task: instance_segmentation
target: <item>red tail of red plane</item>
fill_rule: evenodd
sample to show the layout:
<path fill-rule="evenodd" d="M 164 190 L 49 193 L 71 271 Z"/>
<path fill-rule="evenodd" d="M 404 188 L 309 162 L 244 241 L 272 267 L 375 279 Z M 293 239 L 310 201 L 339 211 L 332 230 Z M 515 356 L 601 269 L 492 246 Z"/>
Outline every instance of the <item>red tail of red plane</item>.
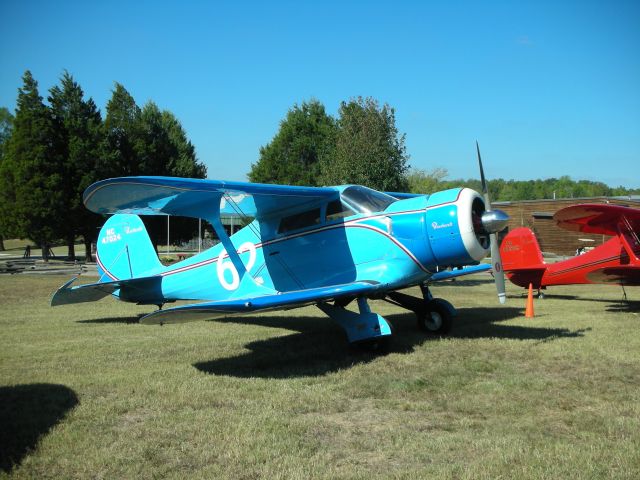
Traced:
<path fill-rule="evenodd" d="M 529 229 L 524 227 L 520 227 L 510 232 L 503 240 L 500 249 L 504 271 L 511 282 L 519 286 L 528 287 L 530 283 L 536 288 L 540 289 L 542 277 L 547 267 L 545 263 L 537 240 L 534 233 Z"/>

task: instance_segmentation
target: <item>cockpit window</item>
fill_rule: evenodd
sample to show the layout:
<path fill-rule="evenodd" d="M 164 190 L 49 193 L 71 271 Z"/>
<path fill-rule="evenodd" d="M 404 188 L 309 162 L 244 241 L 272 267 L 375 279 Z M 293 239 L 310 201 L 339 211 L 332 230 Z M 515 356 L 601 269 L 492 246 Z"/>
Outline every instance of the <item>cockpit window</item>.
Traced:
<path fill-rule="evenodd" d="M 358 212 L 368 214 L 385 210 L 389 205 L 397 200 L 396 198 L 387 194 L 361 186 L 351 186 L 342 191 L 341 197 L 352 207 L 355 208 Z"/>
<path fill-rule="evenodd" d="M 329 221 L 337 220 L 338 219 L 348 217 L 356 213 L 338 199 L 332 201 L 327 205 L 326 216 L 326 220 Z"/>
<path fill-rule="evenodd" d="M 299 213 L 282 218 L 279 225 L 278 233 L 282 233 L 307 227 L 319 224 L 320 220 L 320 208 L 316 208 L 311 210 Z"/>

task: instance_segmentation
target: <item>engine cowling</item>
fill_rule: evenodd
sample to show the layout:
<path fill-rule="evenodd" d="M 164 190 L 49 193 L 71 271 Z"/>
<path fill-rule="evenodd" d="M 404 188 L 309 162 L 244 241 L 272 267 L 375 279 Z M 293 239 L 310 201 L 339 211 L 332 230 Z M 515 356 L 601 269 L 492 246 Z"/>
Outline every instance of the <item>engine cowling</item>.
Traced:
<path fill-rule="evenodd" d="M 464 188 L 437 192 L 428 197 L 425 218 L 426 236 L 436 261 L 440 267 L 466 265 L 480 261 L 490 253 L 489 234 L 483 224 L 483 215 L 486 211 L 484 201 L 481 195 L 472 189 Z"/>

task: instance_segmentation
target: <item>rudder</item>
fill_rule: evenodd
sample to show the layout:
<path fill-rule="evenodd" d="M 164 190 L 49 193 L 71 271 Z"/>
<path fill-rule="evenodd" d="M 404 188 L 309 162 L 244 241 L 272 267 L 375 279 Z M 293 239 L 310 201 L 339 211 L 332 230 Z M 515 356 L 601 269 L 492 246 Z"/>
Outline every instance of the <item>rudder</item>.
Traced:
<path fill-rule="evenodd" d="M 505 271 L 514 269 L 537 268 L 544 266 L 544 259 L 535 235 L 531 230 L 525 227 L 520 227 L 513 230 L 503 239 L 500 250 L 503 267 Z"/>
<path fill-rule="evenodd" d="M 101 229 L 98 237 L 96 259 L 101 281 L 108 281 L 128 279 L 152 275 L 160 271 L 163 267 L 159 260 L 145 227 L 140 217 L 136 215 L 126 214 L 117 214 L 110 217 Z"/>

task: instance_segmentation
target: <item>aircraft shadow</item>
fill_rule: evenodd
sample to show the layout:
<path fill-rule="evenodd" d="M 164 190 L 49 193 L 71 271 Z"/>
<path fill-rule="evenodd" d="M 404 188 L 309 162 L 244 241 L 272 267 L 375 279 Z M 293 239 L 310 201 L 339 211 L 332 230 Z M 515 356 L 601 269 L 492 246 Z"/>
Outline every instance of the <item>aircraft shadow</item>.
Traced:
<path fill-rule="evenodd" d="M 640 311 L 640 301 L 629 301 L 621 300 L 616 302 L 612 302 L 611 305 L 607 306 L 606 309 L 607 312 L 616 313 L 634 313 Z"/>
<path fill-rule="evenodd" d="M 299 317 L 261 316 L 257 317 L 239 317 L 214 320 L 225 323 L 248 323 L 254 325 L 292 330 L 297 333 L 251 342 L 244 346 L 250 351 L 234 357 L 198 362 L 192 365 L 204 373 L 245 378 L 255 377 L 277 379 L 319 376 L 373 361 L 377 355 L 364 352 L 347 344 L 345 334 L 331 320 L 320 317 Z M 563 328 L 545 328 L 509 325 L 500 325 L 503 321 L 522 316 L 522 309 L 506 307 L 481 309 L 475 308 L 461 309 L 449 336 L 456 338 L 497 338 L 531 340 L 550 340 L 563 337 L 578 337 L 583 335 L 583 331 L 574 332 Z M 393 326 L 394 336 L 388 353 L 412 353 L 416 347 L 437 338 L 417 330 L 415 317 L 411 312 L 386 316 Z"/>
<path fill-rule="evenodd" d="M 466 338 L 470 339 L 481 338 L 500 338 L 522 340 L 548 340 L 558 338 L 582 337 L 588 329 L 582 329 L 574 331 L 564 328 L 552 328 L 515 325 L 503 325 L 498 322 L 524 316 L 524 309 L 506 307 L 492 309 L 464 308 L 458 309 L 458 318 L 449 336 L 456 338 Z M 491 316 L 486 314 L 486 310 L 493 311 Z"/>
<path fill-rule="evenodd" d="M 437 290 L 438 286 L 443 286 L 449 283 L 453 284 L 457 286 L 476 286 L 489 284 L 493 284 L 494 282 L 493 278 L 489 277 L 485 279 L 475 278 L 471 278 L 459 277 L 448 280 L 436 282 L 429 285 L 435 290 L 433 291 Z"/>
<path fill-rule="evenodd" d="M 636 311 L 640 310 L 640 301 L 634 300 L 626 300 L 622 298 L 616 299 L 595 299 L 583 296 L 547 293 L 545 291 L 545 298 L 539 299 L 534 296 L 534 301 L 538 302 L 543 302 L 547 300 L 567 300 L 588 302 L 603 303 L 610 304 L 610 309 L 608 306 L 607 311 Z M 508 299 L 526 299 L 527 294 L 526 292 L 520 295 L 508 295 Z M 621 309 L 622 310 L 612 310 L 616 308 Z"/>
<path fill-rule="evenodd" d="M 31 451 L 36 448 L 39 439 L 64 418 L 68 412 L 78 404 L 78 399 L 74 391 L 63 385 L 49 384 L 24 384 L 26 385 L 4 386 L 0 387 L 0 471 L 9 472 L 16 466 L 20 464 L 23 458 Z"/>
<path fill-rule="evenodd" d="M 75 323 L 90 324 L 100 324 L 111 323 L 132 324 L 139 323 L 140 319 L 142 315 L 141 316 L 129 317 L 122 317 L 102 318 L 83 320 L 79 320 Z"/>

